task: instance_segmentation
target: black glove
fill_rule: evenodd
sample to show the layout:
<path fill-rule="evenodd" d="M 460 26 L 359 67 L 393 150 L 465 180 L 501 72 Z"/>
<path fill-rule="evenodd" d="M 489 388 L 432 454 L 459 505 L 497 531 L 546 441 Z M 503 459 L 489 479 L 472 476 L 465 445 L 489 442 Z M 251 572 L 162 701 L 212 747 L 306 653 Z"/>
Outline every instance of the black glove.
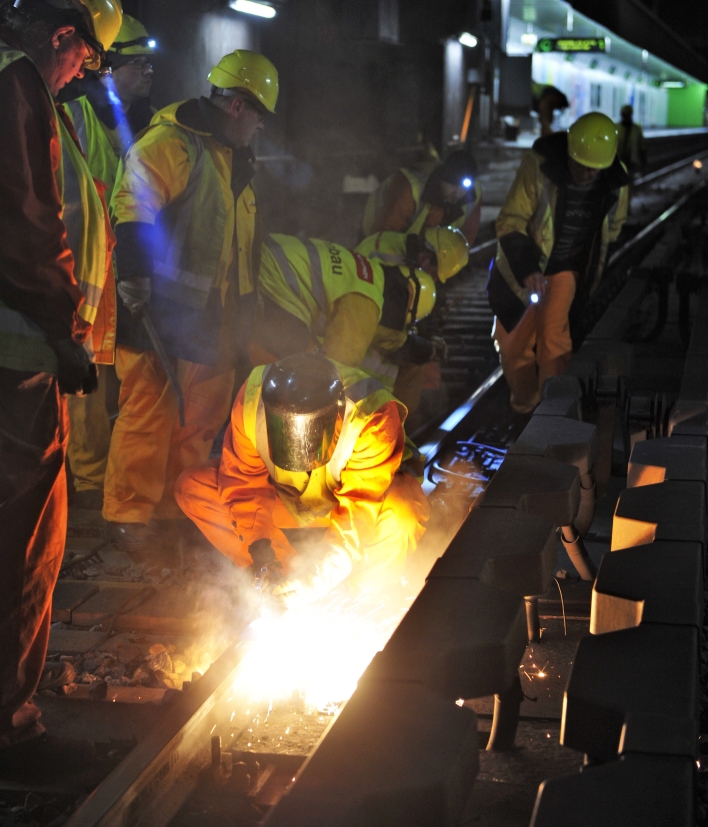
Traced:
<path fill-rule="evenodd" d="M 58 372 L 57 376 L 60 392 L 66 394 L 88 394 L 94 392 L 98 386 L 98 377 L 96 365 L 92 363 L 86 350 L 71 339 L 63 339 L 53 343 L 53 348 L 58 358 Z"/>
<path fill-rule="evenodd" d="M 250 545 L 248 551 L 253 560 L 255 568 L 259 570 L 263 567 L 273 562 L 276 558 L 270 539 L 264 538 L 256 541 Z"/>

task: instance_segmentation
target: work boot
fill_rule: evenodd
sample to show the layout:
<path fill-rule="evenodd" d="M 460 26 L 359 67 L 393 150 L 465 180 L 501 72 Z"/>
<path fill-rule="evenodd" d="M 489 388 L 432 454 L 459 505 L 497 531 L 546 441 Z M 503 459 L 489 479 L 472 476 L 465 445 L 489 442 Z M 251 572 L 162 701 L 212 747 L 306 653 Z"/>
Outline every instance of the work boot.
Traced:
<path fill-rule="evenodd" d="M 67 784 L 73 788 L 86 788 L 97 785 L 111 769 L 111 763 L 100 760 L 93 742 L 84 739 L 62 738 L 44 733 L 38 737 L 0 749 L 0 778 L 6 781 L 36 785 Z"/>
<path fill-rule="evenodd" d="M 146 524 L 133 522 L 108 522 L 108 537 L 120 550 L 128 554 L 133 562 L 137 564 L 146 564 L 161 551 L 156 533 Z"/>
<path fill-rule="evenodd" d="M 103 511 L 103 491 L 99 489 L 88 489 L 84 490 L 76 491 L 72 498 L 71 504 L 72 508 L 79 509 Z"/>

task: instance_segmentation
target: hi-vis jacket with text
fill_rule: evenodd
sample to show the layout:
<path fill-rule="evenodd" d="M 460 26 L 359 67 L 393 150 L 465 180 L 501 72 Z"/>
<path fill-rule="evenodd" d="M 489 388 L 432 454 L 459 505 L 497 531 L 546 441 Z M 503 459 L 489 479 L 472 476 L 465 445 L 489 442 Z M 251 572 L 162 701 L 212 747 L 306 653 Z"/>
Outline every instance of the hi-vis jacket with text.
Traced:
<path fill-rule="evenodd" d="M 118 241 L 117 279 L 139 276 L 152 278 L 151 316 L 168 352 L 175 357 L 206 364 L 216 364 L 227 292 L 233 302 L 254 291 L 254 273 L 258 272 L 260 251 L 259 228 L 255 195 L 250 183 L 253 174 L 250 149 L 232 150 L 218 129 L 222 112 L 205 98 L 173 104 L 158 112 L 126 155 L 123 175 L 116 186 L 111 205 Z M 120 309 L 118 342 L 143 349 L 152 348 L 139 325 Z"/>

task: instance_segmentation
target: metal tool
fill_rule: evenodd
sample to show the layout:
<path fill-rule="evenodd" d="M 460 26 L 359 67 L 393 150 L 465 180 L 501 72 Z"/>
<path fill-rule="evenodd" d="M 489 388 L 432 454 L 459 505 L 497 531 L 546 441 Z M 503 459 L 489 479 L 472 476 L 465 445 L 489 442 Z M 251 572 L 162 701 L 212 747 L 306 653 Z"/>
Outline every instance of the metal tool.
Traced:
<path fill-rule="evenodd" d="M 158 356 L 167 377 L 168 381 L 174 392 L 177 399 L 179 422 L 181 427 L 185 427 L 185 408 L 184 397 L 174 368 L 147 310 L 143 309 L 140 316 L 143 325 Z"/>

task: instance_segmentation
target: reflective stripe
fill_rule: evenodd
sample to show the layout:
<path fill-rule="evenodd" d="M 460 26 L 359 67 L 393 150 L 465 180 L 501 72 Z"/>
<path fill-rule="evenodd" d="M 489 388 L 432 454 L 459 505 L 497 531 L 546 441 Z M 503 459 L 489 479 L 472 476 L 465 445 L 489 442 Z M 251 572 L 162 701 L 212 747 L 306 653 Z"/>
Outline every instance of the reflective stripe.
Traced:
<path fill-rule="evenodd" d="M 203 293 L 209 293 L 213 284 L 213 280 L 206 276 L 183 270 L 164 262 L 153 261 L 153 270 L 154 274 L 186 286 Z"/>
<path fill-rule="evenodd" d="M 169 247 L 164 261 L 153 260 L 153 273 L 201 293 L 205 304 L 214 283 L 214 279 L 184 270 L 179 267 L 196 204 L 196 192 L 201 182 L 204 173 L 205 157 L 204 143 L 200 136 L 179 130 L 182 135 L 187 135 L 186 145 L 195 151 L 195 159 L 185 188 L 180 198 L 181 205 L 173 228 Z"/>
<path fill-rule="evenodd" d="M 298 298 L 302 298 L 300 289 L 297 278 L 288 260 L 282 247 L 269 236 L 263 241 L 273 255 L 282 272 L 287 284 L 290 289 Z"/>
<path fill-rule="evenodd" d="M 310 264 L 311 286 L 313 297 L 321 312 L 324 313 L 326 306 L 326 300 L 321 261 L 318 250 L 310 239 L 305 239 L 303 242 L 307 252 Z"/>
<path fill-rule="evenodd" d="M 44 338 L 44 334 L 39 326 L 25 316 L 20 312 L 4 306 L 0 306 L 0 330 L 4 332 L 34 338 Z"/>
<path fill-rule="evenodd" d="M 83 153 L 88 156 L 89 150 L 86 119 L 84 113 L 83 108 L 79 102 L 75 100 L 64 105 L 69 109 L 71 115 L 75 131 L 79 140 Z"/>

